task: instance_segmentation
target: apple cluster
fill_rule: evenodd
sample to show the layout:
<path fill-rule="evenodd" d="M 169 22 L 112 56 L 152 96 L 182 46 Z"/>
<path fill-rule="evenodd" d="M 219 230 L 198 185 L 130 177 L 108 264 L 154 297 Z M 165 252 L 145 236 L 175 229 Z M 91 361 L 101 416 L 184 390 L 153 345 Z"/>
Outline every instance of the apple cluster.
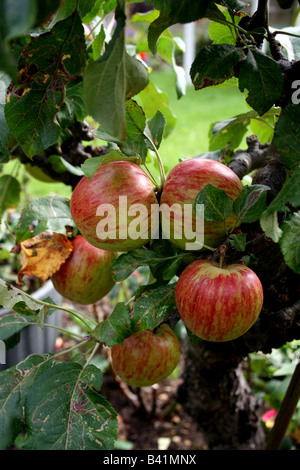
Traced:
<path fill-rule="evenodd" d="M 55 288 L 67 298 L 82 304 L 95 303 L 111 290 L 114 284 L 111 275 L 111 265 L 119 252 L 126 252 L 147 245 L 154 233 L 150 219 L 153 214 L 152 205 L 158 206 L 158 202 L 153 185 L 146 173 L 137 165 L 128 161 L 113 161 L 102 164 L 91 178 L 83 177 L 74 189 L 70 203 L 71 214 L 80 234 L 74 238 L 72 254 L 52 278 Z M 217 342 L 231 341 L 244 334 L 254 323 L 261 311 L 263 303 L 263 290 L 259 278 L 250 268 L 242 264 L 227 265 L 199 259 L 187 266 L 178 279 L 175 294 L 176 305 L 185 327 L 202 340 Z M 168 237 L 170 242 L 183 251 L 190 240 L 185 237 L 185 233 L 195 233 L 198 214 L 194 213 L 190 219 L 184 219 L 182 209 L 188 205 L 193 205 L 197 194 L 208 184 L 224 190 L 233 202 L 240 195 L 243 186 L 236 174 L 225 165 L 213 160 L 197 158 L 179 162 L 167 176 L 161 195 L 159 204 L 175 210 L 160 212 L 162 232 L 165 225 L 169 227 Z M 149 330 L 138 331 L 118 345 L 111 348 L 113 369 L 124 381 L 133 386 L 148 386 L 158 382 L 170 375 L 179 361 L 180 347 L 178 338 L 167 324 L 161 324 L 155 331 Z M 233 212 L 223 221 L 203 221 L 203 240 L 205 245 L 216 247 L 220 245 L 236 222 L 236 217 Z M 120 205 L 120 196 L 125 198 L 130 207 L 146 208 L 140 215 L 139 222 L 142 235 L 138 237 L 131 237 L 129 226 L 137 217 L 134 211 L 125 215 Z M 106 217 L 107 233 L 99 238 L 99 219 Z M 168 225 L 163 224 L 165 215 L 169 217 Z M 109 213 L 113 207 L 113 219 Z M 113 236 L 109 233 L 113 226 Z"/>

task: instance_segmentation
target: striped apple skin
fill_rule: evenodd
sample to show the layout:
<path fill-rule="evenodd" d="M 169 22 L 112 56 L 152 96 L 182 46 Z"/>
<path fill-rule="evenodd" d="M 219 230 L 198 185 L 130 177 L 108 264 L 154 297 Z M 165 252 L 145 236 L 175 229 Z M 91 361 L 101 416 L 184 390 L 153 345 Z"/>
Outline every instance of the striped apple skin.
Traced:
<path fill-rule="evenodd" d="M 179 204 L 174 207 L 176 213 L 170 212 L 170 241 L 176 246 L 184 250 L 187 242 L 194 241 L 185 237 L 183 228 L 190 231 L 195 231 L 196 227 L 196 213 L 192 216 L 190 224 L 184 226 L 182 217 L 184 204 L 194 204 L 197 195 L 207 184 L 211 184 L 225 191 L 233 202 L 241 193 L 243 186 L 241 181 L 235 173 L 225 165 L 219 162 L 208 159 L 195 158 L 180 162 L 168 173 L 161 197 L 161 210 L 162 232 L 169 238 L 164 228 L 164 213 L 162 209 L 162 205 L 165 204 L 170 207 L 174 204 Z M 213 247 L 218 246 L 226 238 L 226 231 L 223 222 L 210 222 L 204 221 L 204 244 Z M 231 229 L 236 221 L 236 216 L 232 213 L 226 220 L 226 230 Z"/>
<path fill-rule="evenodd" d="M 84 175 L 73 191 L 70 202 L 71 215 L 78 229 L 90 244 L 102 249 L 115 252 L 123 252 L 138 248 L 146 244 L 151 239 L 151 206 L 158 204 L 151 181 L 141 168 L 137 165 L 126 161 L 115 161 L 102 164 L 90 179 Z M 127 208 L 136 204 L 144 205 L 146 216 L 139 217 L 139 213 L 128 215 L 120 206 L 119 196 L 127 198 Z M 141 232 L 139 239 L 133 239 L 128 231 L 128 225 L 138 217 L 141 229 L 136 230 Z M 108 205 L 114 208 L 115 213 L 103 212 L 102 215 L 97 215 L 98 206 Z M 101 221 L 105 220 L 107 224 L 99 238 L 99 229 Z M 116 233 L 110 230 L 111 226 L 115 229 Z M 109 233 L 111 238 L 107 237 L 104 232 Z M 154 217 L 153 225 L 157 221 Z"/>
<path fill-rule="evenodd" d="M 70 300 L 83 305 L 93 304 L 101 299 L 111 290 L 114 285 L 111 272 L 111 265 L 117 256 L 114 253 L 96 248 L 88 243 L 81 235 L 77 235 L 73 241 L 73 249 L 69 257 L 56 273 L 55 272 L 51 279 L 56 290 L 64 297 Z"/>
<path fill-rule="evenodd" d="M 155 333 L 150 329 L 140 331 L 125 339 L 121 345 L 116 345 L 111 348 L 112 365 L 115 372 L 123 381 L 132 386 L 143 387 L 152 385 L 159 382 L 170 375 L 178 364 L 180 353 L 180 344 L 176 335 L 170 327 L 166 324 L 161 324 Z"/>
<path fill-rule="evenodd" d="M 243 335 L 254 323 L 260 314 L 263 304 L 263 288 L 257 275 L 248 267 L 240 264 L 224 265 L 221 269 L 218 264 L 208 260 L 198 260 L 189 265 L 180 276 L 176 287 L 175 298 L 178 311 L 184 323 L 189 330 L 201 339 L 214 342 L 223 342 L 235 339 Z"/>

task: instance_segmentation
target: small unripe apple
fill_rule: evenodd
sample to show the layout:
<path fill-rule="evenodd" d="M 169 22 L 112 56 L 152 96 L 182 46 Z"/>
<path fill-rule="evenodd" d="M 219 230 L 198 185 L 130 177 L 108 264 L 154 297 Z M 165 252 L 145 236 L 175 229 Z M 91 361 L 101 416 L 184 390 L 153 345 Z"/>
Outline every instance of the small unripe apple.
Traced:
<path fill-rule="evenodd" d="M 243 186 L 241 181 L 235 173 L 225 165 L 217 161 L 199 158 L 193 158 L 181 162 L 174 167 L 172 169 L 167 176 L 163 189 L 160 203 L 162 228 L 163 234 L 176 246 L 184 250 L 188 244 L 202 239 L 202 243 L 211 247 L 215 247 L 222 243 L 226 237 L 226 231 L 233 227 L 237 219 L 234 213 L 229 216 L 224 223 L 220 221 L 204 221 L 204 231 L 201 227 L 201 233 L 196 232 L 197 227 L 196 218 L 200 218 L 193 210 L 195 199 L 199 192 L 208 184 L 210 184 L 226 192 L 232 201 L 236 199 L 241 193 Z M 188 217 L 185 217 L 188 207 L 190 210 Z M 191 237 L 194 233 L 198 233 L 198 236 Z"/>
<path fill-rule="evenodd" d="M 201 339 L 214 342 L 221 342 L 233 340 L 243 335 L 254 323 L 260 314 L 263 303 L 263 288 L 257 275 L 248 267 L 241 264 L 223 265 L 222 267 L 217 263 L 207 260 L 198 260 L 187 266 L 180 276 L 175 291 L 175 297 L 177 308 L 183 322 L 192 333 Z"/>
<path fill-rule="evenodd" d="M 90 179 L 83 176 L 73 191 L 70 202 L 70 208 L 72 217 L 81 234 L 85 237 L 88 242 L 97 247 L 108 251 L 121 252 L 132 250 L 145 245 L 150 239 L 153 226 L 151 216 L 151 206 L 158 204 L 151 181 L 142 169 L 137 165 L 128 161 L 112 161 L 101 165 Z"/>
<path fill-rule="evenodd" d="M 123 381 L 132 386 L 143 387 L 152 385 L 159 382 L 170 375 L 173 371 L 178 363 L 180 355 L 180 344 L 176 335 L 170 327 L 166 324 L 161 324 L 155 332 L 149 329 L 140 331 L 125 339 L 121 345 L 111 347 L 112 365 L 115 372 Z"/>
<path fill-rule="evenodd" d="M 111 272 L 111 265 L 117 256 L 113 253 L 99 249 L 89 244 L 81 235 L 77 235 L 72 242 L 73 249 L 69 257 L 54 274 L 51 279 L 55 288 L 61 295 L 67 299 L 83 305 L 93 304 L 101 299 L 111 290 L 114 285 Z"/>

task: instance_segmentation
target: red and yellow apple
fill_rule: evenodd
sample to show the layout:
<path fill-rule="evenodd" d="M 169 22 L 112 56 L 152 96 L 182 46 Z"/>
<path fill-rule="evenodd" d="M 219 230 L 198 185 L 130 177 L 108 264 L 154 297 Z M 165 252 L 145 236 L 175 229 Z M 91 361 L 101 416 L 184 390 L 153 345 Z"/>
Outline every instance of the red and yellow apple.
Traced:
<path fill-rule="evenodd" d="M 72 242 L 73 246 L 73 250 L 65 262 L 61 266 L 59 270 L 55 272 L 51 278 L 53 284 L 56 290 L 65 298 L 83 305 L 93 304 L 101 299 L 111 290 L 114 285 L 111 272 L 111 265 L 117 256 L 114 253 L 99 249 L 89 244 L 81 235 L 77 235 Z"/>
<path fill-rule="evenodd" d="M 155 232 L 155 218 L 151 218 L 151 206 L 158 204 L 151 181 L 142 169 L 136 164 L 126 161 L 114 161 L 102 164 L 89 180 L 85 175 L 79 182 L 72 193 L 70 204 L 71 215 L 78 229 L 90 244 L 102 249 L 115 252 L 123 252 L 138 248 L 146 244 L 151 239 L 151 227 Z"/>
<path fill-rule="evenodd" d="M 123 381 L 132 386 L 143 387 L 152 385 L 159 382 L 170 375 L 178 364 L 180 353 L 180 344 L 176 335 L 170 327 L 166 324 L 161 324 L 155 332 L 149 329 L 140 331 L 125 339 L 121 345 L 111 347 L 112 365 L 115 372 Z"/>
<path fill-rule="evenodd" d="M 236 217 L 233 212 L 226 220 L 225 223 L 219 221 L 213 222 L 204 221 L 204 234 L 202 229 L 200 233 L 192 238 L 192 234 L 196 234 L 196 218 L 200 217 L 193 211 L 193 206 L 197 195 L 208 183 L 225 191 L 233 202 L 240 194 L 243 187 L 241 181 L 235 173 L 225 165 L 217 161 L 199 158 L 193 158 L 179 163 L 168 173 L 163 189 L 160 204 L 162 231 L 165 236 L 176 246 L 184 250 L 186 249 L 187 243 L 195 243 L 198 239 L 202 239 L 202 243 L 211 247 L 215 247 L 222 243 L 226 237 L 226 231 L 233 227 L 236 221 Z M 188 206 L 190 210 L 190 216 L 184 218 L 184 214 Z"/>
<path fill-rule="evenodd" d="M 183 322 L 192 333 L 201 339 L 214 342 L 221 342 L 233 340 L 243 335 L 254 323 L 260 314 L 263 303 L 263 290 L 259 277 L 248 267 L 241 264 L 223 265 L 222 267 L 217 263 L 207 260 L 199 260 L 188 265 L 179 277 L 175 292 L 176 305 Z"/>

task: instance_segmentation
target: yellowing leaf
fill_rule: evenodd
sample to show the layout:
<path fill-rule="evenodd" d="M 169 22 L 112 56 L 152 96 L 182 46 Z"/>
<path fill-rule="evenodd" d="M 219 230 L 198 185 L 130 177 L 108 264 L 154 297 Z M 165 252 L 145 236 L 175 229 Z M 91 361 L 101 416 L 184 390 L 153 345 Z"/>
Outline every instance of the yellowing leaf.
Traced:
<path fill-rule="evenodd" d="M 69 256 L 72 250 L 72 243 L 65 235 L 54 233 L 42 232 L 36 236 L 20 243 L 21 254 L 22 258 L 22 267 L 18 274 L 18 281 L 21 282 L 24 275 L 35 276 L 45 281 L 55 273 L 66 260 Z"/>

